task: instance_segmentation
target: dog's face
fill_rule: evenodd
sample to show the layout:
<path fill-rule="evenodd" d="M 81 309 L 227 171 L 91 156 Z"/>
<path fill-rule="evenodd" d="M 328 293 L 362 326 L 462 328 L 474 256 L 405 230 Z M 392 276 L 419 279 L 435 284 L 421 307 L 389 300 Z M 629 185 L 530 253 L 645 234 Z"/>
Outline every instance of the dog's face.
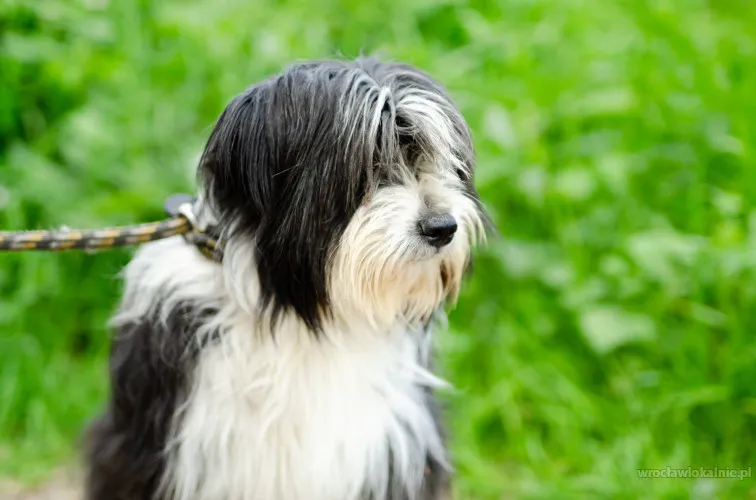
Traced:
<path fill-rule="evenodd" d="M 291 310 L 316 331 L 328 317 L 350 321 L 361 318 L 376 326 L 392 324 L 398 320 L 425 321 L 447 300 L 456 298 L 462 276 L 470 260 L 471 245 L 484 236 L 485 215 L 473 183 L 474 153 L 468 126 L 444 90 L 433 79 L 411 66 L 361 59 L 355 62 L 318 62 L 302 64 L 257 85 L 235 98 L 222 114 L 208 142 L 199 169 L 205 197 L 215 213 L 229 249 L 253 249 L 262 309 L 270 310 L 273 317 Z"/>

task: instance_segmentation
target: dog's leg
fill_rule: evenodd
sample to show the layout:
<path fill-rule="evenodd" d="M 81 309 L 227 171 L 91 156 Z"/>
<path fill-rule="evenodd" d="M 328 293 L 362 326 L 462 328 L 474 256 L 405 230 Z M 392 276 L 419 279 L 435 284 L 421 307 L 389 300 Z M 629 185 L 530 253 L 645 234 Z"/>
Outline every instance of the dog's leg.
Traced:
<path fill-rule="evenodd" d="M 437 462 L 430 456 L 427 462 L 423 490 L 420 496 L 421 500 L 451 500 L 452 496 L 451 487 L 451 475 L 444 465 Z M 427 390 L 426 396 L 435 424 L 443 441 L 447 440 L 447 434 L 443 419 L 441 408 L 432 390 Z"/>
<path fill-rule="evenodd" d="M 421 496 L 421 500 L 451 500 L 451 482 L 449 472 L 441 465 L 429 459 L 424 480 L 424 487 Z"/>
<path fill-rule="evenodd" d="M 182 356 L 185 352 L 187 328 L 186 314 L 173 314 L 165 324 L 154 318 L 144 318 L 120 327 L 113 342 L 110 364 L 111 374 L 110 399 L 107 411 L 90 428 L 87 435 L 86 453 L 88 471 L 86 489 L 86 500 L 159 500 L 157 490 L 165 470 L 165 446 L 179 399 L 185 390 L 186 375 Z"/>

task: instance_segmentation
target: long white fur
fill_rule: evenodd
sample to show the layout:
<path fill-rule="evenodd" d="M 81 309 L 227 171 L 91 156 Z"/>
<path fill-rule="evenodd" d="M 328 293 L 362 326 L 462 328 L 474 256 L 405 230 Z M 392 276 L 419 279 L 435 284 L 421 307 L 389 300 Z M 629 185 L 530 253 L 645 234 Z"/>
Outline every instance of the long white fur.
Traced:
<path fill-rule="evenodd" d="M 334 255 L 329 285 L 335 315 L 328 320 L 324 339 L 315 339 L 294 316 L 284 315 L 274 336 L 258 321 L 257 308 L 259 291 L 251 241 L 228 241 L 222 265 L 207 260 L 179 237 L 144 245 L 125 271 L 125 306 L 114 324 L 138 317 L 158 307 L 164 317 L 182 301 L 219 307 L 219 312 L 198 333 L 198 341 L 209 331 L 222 331 L 217 343 L 203 346 L 191 377 L 191 389 L 176 416 L 171 441 L 165 451 L 169 459 L 162 490 L 175 492 L 172 500 L 356 500 L 366 493 L 382 499 L 390 488 L 388 450 L 393 454 L 393 474 L 409 495 L 420 487 L 428 454 L 446 465 L 445 449 L 423 396 L 423 387 L 442 388 L 447 384 L 426 370 L 428 343 L 420 324 L 458 289 L 471 241 L 482 234 L 474 203 L 463 193 L 452 156 L 438 155 L 419 177 L 399 186 L 379 189 L 352 218 Z M 423 243 L 414 228 L 429 198 L 455 216 L 461 227 L 452 243 L 439 251 Z M 433 134 L 439 151 L 450 151 L 451 126 L 432 95 L 407 95 L 395 105 L 408 107 Z M 440 269 L 445 266 L 449 275 L 446 285 L 441 279 Z M 380 90 L 380 107 L 389 94 Z"/>

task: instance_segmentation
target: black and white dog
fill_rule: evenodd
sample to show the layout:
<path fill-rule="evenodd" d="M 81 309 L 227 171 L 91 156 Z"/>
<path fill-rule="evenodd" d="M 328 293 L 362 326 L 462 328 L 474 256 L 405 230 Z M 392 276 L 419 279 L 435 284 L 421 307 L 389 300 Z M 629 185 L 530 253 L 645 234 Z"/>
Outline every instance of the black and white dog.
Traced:
<path fill-rule="evenodd" d="M 125 270 L 125 295 L 114 321 L 109 408 L 88 431 L 88 500 L 327 500 L 440 499 L 449 496 L 449 462 L 443 430 L 433 391 L 446 384 L 430 372 L 430 327 L 446 303 L 455 300 L 475 242 L 484 241 L 488 220 L 473 183 L 474 153 L 469 127 L 446 92 L 432 77 L 409 65 L 362 58 L 352 61 L 323 61 L 298 64 L 238 95 L 221 114 L 199 162 L 198 218 L 218 228 L 224 252 L 221 262 L 208 259 L 180 236 L 144 245 Z"/>

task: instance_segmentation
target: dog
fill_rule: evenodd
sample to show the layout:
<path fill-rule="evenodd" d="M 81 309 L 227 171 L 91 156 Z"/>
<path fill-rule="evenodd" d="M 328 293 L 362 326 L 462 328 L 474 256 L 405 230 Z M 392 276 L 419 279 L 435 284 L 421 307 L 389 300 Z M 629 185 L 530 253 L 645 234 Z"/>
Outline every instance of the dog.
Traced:
<path fill-rule="evenodd" d="M 196 220 L 216 229 L 224 252 L 220 262 L 206 257 L 179 236 L 142 245 L 123 271 L 124 293 L 112 320 L 113 338 L 109 365 L 110 393 L 106 409 L 91 424 L 86 435 L 87 500 L 436 500 L 450 496 L 452 467 L 437 392 L 448 384 L 433 374 L 432 331 L 456 299 L 476 246 L 484 242 L 491 224 L 474 184 L 475 154 L 469 126 L 445 89 L 426 72 L 407 64 L 360 55 L 357 59 L 299 62 L 249 88 L 229 102 L 212 129 L 197 167 Z"/>

